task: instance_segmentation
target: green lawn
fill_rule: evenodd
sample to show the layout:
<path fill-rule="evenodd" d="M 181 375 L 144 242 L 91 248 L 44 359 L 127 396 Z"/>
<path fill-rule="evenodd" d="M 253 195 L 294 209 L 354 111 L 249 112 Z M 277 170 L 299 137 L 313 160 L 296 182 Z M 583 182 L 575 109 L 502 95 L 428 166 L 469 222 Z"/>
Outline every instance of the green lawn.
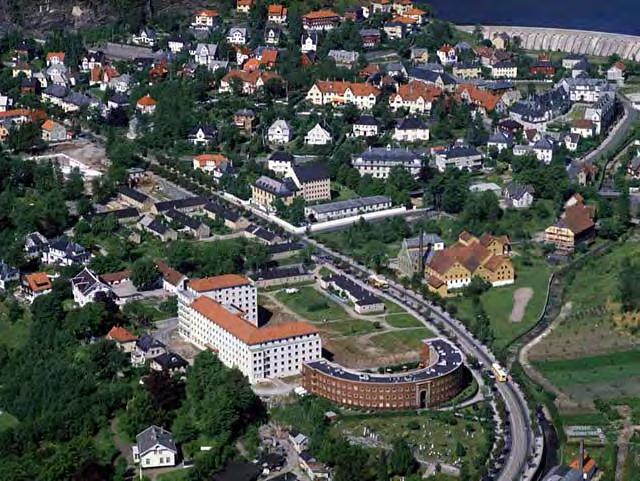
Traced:
<path fill-rule="evenodd" d="M 612 382 L 618 380 L 630 379 L 636 377 L 640 377 L 640 351 L 630 351 L 614 354 L 582 358 L 571 360 L 553 360 L 536 362 L 536 366 L 544 373 L 547 378 L 560 388 L 577 384 L 589 384 L 603 381 Z"/>
<path fill-rule="evenodd" d="M 0 414 L 0 432 L 13 427 L 17 425 L 20 422 L 15 417 L 10 414 L 6 412 L 2 412 L 2 414 Z"/>
<path fill-rule="evenodd" d="M 350 319 L 342 321 L 324 324 L 322 328 L 332 332 L 332 334 L 342 336 L 355 336 L 365 334 L 376 331 L 376 328 L 373 321 L 368 321 L 360 319 Z"/>
<path fill-rule="evenodd" d="M 531 265 L 525 265 L 521 259 L 517 257 L 513 259 L 516 272 L 516 282 L 510 286 L 491 288 L 480 297 L 485 310 L 490 319 L 496 340 L 494 345 L 499 348 L 506 346 L 514 339 L 534 325 L 539 318 L 545 303 L 548 282 L 551 270 L 544 260 L 536 258 L 531 259 Z M 527 286 L 533 289 L 533 296 L 528 303 L 522 321 L 517 323 L 510 320 L 510 316 L 513 306 L 513 296 L 516 290 Z M 458 317 L 463 320 L 469 320 L 473 317 L 472 303 L 470 299 L 461 297 L 453 300 L 458 309 Z"/>
<path fill-rule="evenodd" d="M 434 337 L 434 335 L 428 328 L 416 328 L 399 331 L 395 331 L 378 334 L 371 337 L 372 343 L 378 347 L 388 352 L 404 352 L 419 349 L 422 345 L 422 339 Z"/>
<path fill-rule="evenodd" d="M 0 305 L 0 343 L 11 349 L 16 349 L 21 347 L 28 341 L 30 328 L 32 323 L 29 311 L 25 311 L 23 318 L 15 320 L 13 319 L 9 319 L 6 315 L 4 305 Z"/>
<path fill-rule="evenodd" d="M 187 481 L 190 469 L 179 469 L 174 471 L 166 473 L 160 475 L 155 479 L 158 481 Z"/>
<path fill-rule="evenodd" d="M 386 308 L 385 314 L 384 316 L 387 323 L 393 327 L 400 328 L 406 328 L 421 327 L 425 325 L 422 322 L 393 302 L 388 301 L 384 301 Z"/>
<path fill-rule="evenodd" d="M 345 321 L 351 319 L 346 310 L 336 302 L 320 293 L 310 286 L 306 286 L 299 289 L 298 293 L 292 294 L 287 294 L 284 290 L 274 294 L 276 298 L 304 319 L 314 322 L 335 321 Z"/>

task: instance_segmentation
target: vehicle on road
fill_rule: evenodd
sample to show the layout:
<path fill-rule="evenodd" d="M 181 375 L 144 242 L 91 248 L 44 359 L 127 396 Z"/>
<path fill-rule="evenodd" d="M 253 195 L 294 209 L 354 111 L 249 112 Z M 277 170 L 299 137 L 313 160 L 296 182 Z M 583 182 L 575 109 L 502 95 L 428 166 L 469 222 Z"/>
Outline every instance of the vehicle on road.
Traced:
<path fill-rule="evenodd" d="M 494 373 L 497 381 L 500 382 L 507 382 L 508 378 L 507 372 L 504 369 L 499 363 L 493 363 L 492 366 L 493 373 Z"/>

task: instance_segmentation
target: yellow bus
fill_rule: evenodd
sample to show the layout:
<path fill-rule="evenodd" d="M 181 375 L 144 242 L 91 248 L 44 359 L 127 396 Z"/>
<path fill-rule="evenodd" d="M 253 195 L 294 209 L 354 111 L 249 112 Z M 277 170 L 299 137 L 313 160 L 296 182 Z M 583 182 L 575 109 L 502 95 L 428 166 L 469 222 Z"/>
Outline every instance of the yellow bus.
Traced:
<path fill-rule="evenodd" d="M 495 375 L 498 382 L 507 382 L 508 378 L 507 372 L 506 372 L 504 368 L 497 363 L 493 363 L 492 365 L 492 369 Z"/>
<path fill-rule="evenodd" d="M 371 275 L 368 280 L 369 284 L 379 289 L 387 289 L 388 287 L 388 283 L 385 279 L 380 276 L 376 275 Z"/>

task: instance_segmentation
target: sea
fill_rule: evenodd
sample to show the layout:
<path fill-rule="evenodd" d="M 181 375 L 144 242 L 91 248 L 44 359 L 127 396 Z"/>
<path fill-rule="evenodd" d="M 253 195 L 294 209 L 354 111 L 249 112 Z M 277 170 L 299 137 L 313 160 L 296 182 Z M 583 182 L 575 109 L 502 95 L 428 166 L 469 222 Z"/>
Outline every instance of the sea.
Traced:
<path fill-rule="evenodd" d="M 424 3 L 432 7 L 436 17 L 460 24 L 509 25 L 564 28 L 634 35 L 640 35 L 640 0 L 431 0 Z"/>

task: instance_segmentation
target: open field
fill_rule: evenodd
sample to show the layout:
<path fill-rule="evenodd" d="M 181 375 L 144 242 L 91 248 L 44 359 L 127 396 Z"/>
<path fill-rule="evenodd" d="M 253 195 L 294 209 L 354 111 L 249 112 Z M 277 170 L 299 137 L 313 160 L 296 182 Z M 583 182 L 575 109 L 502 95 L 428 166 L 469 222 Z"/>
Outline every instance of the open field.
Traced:
<path fill-rule="evenodd" d="M 258 302 L 272 314 L 269 322 L 274 324 L 296 320 L 308 321 L 316 325 L 321 332 L 324 348 L 332 354 L 335 361 L 356 368 L 372 368 L 418 360 L 421 340 L 434 335 L 417 319 L 393 303 L 387 301 L 385 313 L 365 315 L 356 314 L 351 308 L 312 286 L 307 284 L 294 294 L 287 294 L 284 289 L 261 294 Z"/>
<path fill-rule="evenodd" d="M 617 246 L 609 253 L 600 257 L 591 258 L 582 268 L 578 270 L 572 280 L 567 284 L 565 294 L 565 306 L 569 312 L 568 317 L 558 324 L 553 333 L 531 351 L 531 360 L 564 359 L 574 359 L 630 350 L 640 346 L 640 338 L 613 328 L 606 307 L 608 299 L 614 299 L 618 296 L 617 278 L 620 266 L 640 256 L 640 243 L 636 241 L 628 241 Z"/>
<path fill-rule="evenodd" d="M 543 259 L 531 259 L 531 265 L 526 265 L 516 256 L 513 260 L 516 271 L 516 280 L 514 285 L 490 289 L 481 295 L 481 301 L 490 320 L 496 338 L 495 346 L 499 348 L 506 346 L 519 335 L 525 332 L 537 322 L 545 304 L 547 287 L 551 270 Z M 510 319 L 514 304 L 514 293 L 521 288 L 532 288 L 533 293 L 525 308 L 520 322 L 512 322 Z M 463 320 L 470 320 L 473 315 L 471 299 L 466 298 L 460 298 L 453 301 L 458 309 L 457 316 Z"/>

